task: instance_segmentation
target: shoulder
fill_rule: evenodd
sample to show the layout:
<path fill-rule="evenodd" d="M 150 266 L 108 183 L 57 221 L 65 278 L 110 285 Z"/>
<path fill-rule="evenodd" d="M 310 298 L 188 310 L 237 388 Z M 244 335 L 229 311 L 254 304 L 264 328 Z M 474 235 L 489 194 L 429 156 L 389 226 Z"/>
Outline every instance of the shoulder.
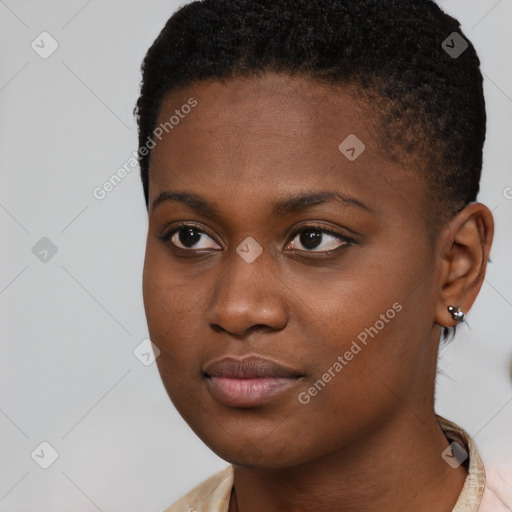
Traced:
<path fill-rule="evenodd" d="M 495 464 L 485 463 L 485 485 L 481 503 L 478 512 L 507 512 L 512 510 L 512 465 Z"/>
<path fill-rule="evenodd" d="M 468 464 L 468 474 L 458 500 L 452 512 L 512 512 L 512 466 L 500 465 L 488 460 L 482 460 L 475 442 L 467 432 L 456 424 L 437 415 L 438 421 L 447 439 L 452 442 L 450 458 L 456 457 L 452 462 L 464 463 Z M 454 444 L 459 446 L 455 451 Z"/>
<path fill-rule="evenodd" d="M 194 488 L 163 512 L 227 512 L 233 484 L 233 467 L 230 465 L 225 469 L 208 478 Z"/>

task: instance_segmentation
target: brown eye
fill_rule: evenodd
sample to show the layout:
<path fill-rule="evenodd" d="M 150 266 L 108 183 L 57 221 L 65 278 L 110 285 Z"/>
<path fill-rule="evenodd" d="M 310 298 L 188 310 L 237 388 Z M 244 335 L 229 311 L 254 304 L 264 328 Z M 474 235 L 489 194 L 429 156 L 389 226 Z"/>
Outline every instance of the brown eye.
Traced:
<path fill-rule="evenodd" d="M 295 238 L 288 244 L 287 248 L 303 250 L 309 252 L 327 252 L 332 251 L 344 245 L 348 245 L 352 242 L 340 234 L 334 233 L 328 230 L 327 230 L 312 226 L 304 228 L 297 232 Z"/>
<path fill-rule="evenodd" d="M 161 237 L 162 240 L 169 242 L 176 247 L 185 250 L 196 250 L 219 249 L 221 248 L 210 235 L 203 231 L 192 225 L 182 225 L 182 226 Z"/>

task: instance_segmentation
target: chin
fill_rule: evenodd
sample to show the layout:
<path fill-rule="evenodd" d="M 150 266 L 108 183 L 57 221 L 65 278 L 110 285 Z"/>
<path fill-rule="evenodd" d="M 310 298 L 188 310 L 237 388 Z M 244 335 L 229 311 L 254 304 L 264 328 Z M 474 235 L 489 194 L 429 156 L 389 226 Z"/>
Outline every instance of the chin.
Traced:
<path fill-rule="evenodd" d="M 268 441 L 268 435 L 264 435 L 259 439 L 251 439 L 248 433 L 239 436 L 231 435 L 225 431 L 205 432 L 202 428 L 196 429 L 191 426 L 198 437 L 219 457 L 231 464 L 249 469 L 284 469 L 297 466 L 317 457 L 311 451 L 311 447 L 298 446 L 291 440 L 279 440 L 274 447 Z M 240 431 L 241 435 L 243 431 L 241 427 Z"/>

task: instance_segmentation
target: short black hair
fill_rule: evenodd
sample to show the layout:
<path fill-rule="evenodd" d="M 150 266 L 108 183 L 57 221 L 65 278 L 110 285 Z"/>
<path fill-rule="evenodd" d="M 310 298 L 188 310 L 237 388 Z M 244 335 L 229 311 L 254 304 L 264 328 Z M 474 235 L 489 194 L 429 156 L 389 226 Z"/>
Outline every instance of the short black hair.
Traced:
<path fill-rule="evenodd" d="M 149 210 L 148 188 L 150 152 L 141 153 L 156 126 L 162 100 L 167 93 L 200 81 L 259 76 L 268 71 L 304 77 L 336 87 L 355 85 L 366 98 L 370 98 L 380 115 L 379 140 L 390 159 L 402 161 L 417 169 L 427 185 L 429 210 L 424 214 L 431 225 L 438 225 L 476 199 L 479 188 L 486 128 L 486 118 L 480 62 L 474 47 L 461 31 L 459 21 L 444 13 L 432 0 L 201 0 L 187 4 L 173 14 L 148 51 L 142 64 L 141 91 L 134 111 L 139 127 L 139 160 L 146 205 Z"/>

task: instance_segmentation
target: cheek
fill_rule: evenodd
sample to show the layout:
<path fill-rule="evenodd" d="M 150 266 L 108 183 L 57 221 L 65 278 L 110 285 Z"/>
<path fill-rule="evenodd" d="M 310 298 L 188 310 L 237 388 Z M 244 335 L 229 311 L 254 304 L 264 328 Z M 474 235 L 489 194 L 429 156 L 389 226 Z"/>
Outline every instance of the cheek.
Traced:
<path fill-rule="evenodd" d="M 170 326 L 188 313 L 201 298 L 201 291 L 196 288 L 197 283 L 192 283 L 184 279 L 174 266 L 170 257 L 157 241 L 147 244 L 143 273 L 143 293 L 144 305 L 150 329 L 159 329 L 165 325 Z"/>
<path fill-rule="evenodd" d="M 151 340 L 160 349 L 160 355 L 157 359 L 157 364 L 167 371 L 173 368 L 173 372 L 168 371 L 169 375 L 182 372 L 184 368 L 188 368 L 196 363 L 200 340 L 199 331 L 202 318 L 198 311 L 201 307 L 203 298 L 199 290 L 189 282 L 184 282 L 173 268 L 170 259 L 161 256 L 161 250 L 153 250 L 147 248 L 143 274 L 143 299 L 148 328 Z"/>
<path fill-rule="evenodd" d="M 379 286 L 373 278 L 368 285 L 366 280 L 338 283 L 336 292 L 331 283 L 328 295 L 332 300 L 326 301 L 326 293 L 310 296 L 310 308 L 302 309 L 301 324 L 303 339 L 307 340 L 307 349 L 303 354 L 303 360 L 307 361 L 306 376 L 297 399 L 308 409 L 333 418 L 342 410 L 348 415 L 346 421 L 341 415 L 340 420 L 346 429 L 355 418 L 362 419 L 369 414 L 378 414 L 397 401 L 397 396 L 406 395 L 410 389 L 410 382 L 415 380 L 415 373 L 421 368 L 423 355 L 422 340 L 414 339 L 418 328 L 411 322 L 410 297 L 403 291 L 408 287 L 395 278 L 393 286 Z"/>

